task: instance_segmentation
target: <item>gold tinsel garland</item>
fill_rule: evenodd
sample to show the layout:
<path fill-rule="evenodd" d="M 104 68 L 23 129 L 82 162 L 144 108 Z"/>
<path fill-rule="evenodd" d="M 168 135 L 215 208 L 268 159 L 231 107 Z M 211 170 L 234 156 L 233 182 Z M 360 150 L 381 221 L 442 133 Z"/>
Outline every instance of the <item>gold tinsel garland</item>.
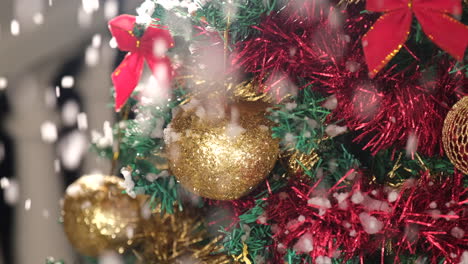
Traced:
<path fill-rule="evenodd" d="M 225 264 L 229 263 L 229 257 L 221 252 L 222 246 L 218 244 L 220 237 L 210 238 L 204 222 L 200 213 L 187 207 L 184 211 L 177 211 L 173 214 L 161 214 L 160 210 L 155 210 L 149 219 L 144 221 L 143 232 L 144 239 L 142 245 L 142 263 L 149 264 L 198 263 L 201 264 Z"/>

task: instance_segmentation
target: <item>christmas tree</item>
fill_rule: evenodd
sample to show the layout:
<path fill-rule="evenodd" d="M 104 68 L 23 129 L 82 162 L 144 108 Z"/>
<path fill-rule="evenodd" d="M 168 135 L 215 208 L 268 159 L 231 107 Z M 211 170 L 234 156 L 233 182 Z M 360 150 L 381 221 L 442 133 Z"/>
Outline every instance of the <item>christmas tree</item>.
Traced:
<path fill-rule="evenodd" d="M 194 1 L 146 0 L 137 10 L 137 16 L 120 15 L 108 23 L 118 49 L 129 53 L 113 73 L 115 108 L 120 120 L 93 139 L 93 149 L 112 163 L 111 176 L 86 175 L 68 187 L 63 206 L 63 224 L 70 241 L 79 252 L 95 260 L 114 257 L 108 251 L 118 252 L 127 263 L 318 263 L 468 263 L 468 70 L 465 52 L 468 45 L 467 4 L 459 0 L 216 0 Z M 147 71 L 149 80 L 139 80 Z"/>

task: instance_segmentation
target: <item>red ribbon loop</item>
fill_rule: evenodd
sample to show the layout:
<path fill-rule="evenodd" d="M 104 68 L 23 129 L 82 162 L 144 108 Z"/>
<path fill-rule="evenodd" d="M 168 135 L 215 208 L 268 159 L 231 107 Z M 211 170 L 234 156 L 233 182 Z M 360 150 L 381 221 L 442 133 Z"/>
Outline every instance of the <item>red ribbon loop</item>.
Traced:
<path fill-rule="evenodd" d="M 362 42 L 367 64 L 369 69 L 369 76 L 372 78 L 399 52 L 408 37 L 411 25 L 411 21 L 414 14 L 426 35 L 437 45 L 458 60 L 462 60 L 465 51 L 468 46 L 468 27 L 455 19 L 448 14 L 460 15 L 462 11 L 461 0 L 368 0 L 366 4 L 366 9 L 370 11 L 379 12 L 385 12 L 362 38 Z"/>
<path fill-rule="evenodd" d="M 122 15 L 112 19 L 109 23 L 109 28 L 111 33 L 115 39 L 120 50 L 129 52 L 125 58 L 112 74 L 112 81 L 115 87 L 116 94 L 115 105 L 115 110 L 118 112 L 128 99 L 139 82 L 143 69 L 144 61 L 146 61 L 156 78 L 163 79 L 168 82 L 172 77 L 172 72 L 170 60 L 165 55 L 155 54 L 155 42 L 159 42 L 156 45 L 164 45 L 169 48 L 174 46 L 174 41 L 167 28 L 157 25 L 150 25 L 146 30 L 143 36 L 139 40 L 133 33 L 133 29 L 136 21 L 136 17 L 128 15 Z M 165 75 L 160 73 L 166 73 Z"/>

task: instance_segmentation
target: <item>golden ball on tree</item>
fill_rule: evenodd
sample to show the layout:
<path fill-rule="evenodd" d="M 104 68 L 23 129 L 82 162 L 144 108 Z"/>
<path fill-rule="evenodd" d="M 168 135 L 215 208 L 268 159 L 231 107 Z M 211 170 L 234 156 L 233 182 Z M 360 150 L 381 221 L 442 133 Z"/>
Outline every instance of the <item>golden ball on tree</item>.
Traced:
<path fill-rule="evenodd" d="M 444 122 L 443 133 L 442 139 L 444 148 L 447 155 L 456 168 L 465 174 L 468 174 L 468 96 L 466 96 L 454 105 L 447 115 Z"/>
<path fill-rule="evenodd" d="M 91 256 L 97 256 L 107 250 L 115 250 L 122 253 L 133 244 L 133 236 L 140 232 L 141 227 L 140 206 L 140 201 L 131 197 L 127 194 L 123 193 L 124 188 L 122 186 L 123 180 L 114 176 L 92 175 L 88 175 L 80 178 L 68 187 L 65 194 L 62 213 L 64 229 L 67 237 L 77 251 L 84 255 Z"/>
<path fill-rule="evenodd" d="M 181 106 L 182 110 L 177 113 L 168 127 L 165 131 L 165 137 L 169 167 L 171 171 L 185 188 L 196 194 L 207 198 L 219 200 L 230 200 L 237 199 L 248 193 L 266 177 L 272 169 L 277 159 L 279 152 L 279 141 L 271 137 L 271 128 L 274 123 L 266 118 L 266 109 L 268 104 L 260 102 L 243 102 L 224 104 L 218 104 L 210 102 L 201 102 L 193 98 L 188 104 Z"/>

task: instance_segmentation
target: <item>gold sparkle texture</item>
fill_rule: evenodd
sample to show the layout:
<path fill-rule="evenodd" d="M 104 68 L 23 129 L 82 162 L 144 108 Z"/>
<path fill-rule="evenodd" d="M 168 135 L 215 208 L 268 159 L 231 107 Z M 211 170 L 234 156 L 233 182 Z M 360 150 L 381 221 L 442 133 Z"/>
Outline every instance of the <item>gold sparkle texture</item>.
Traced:
<path fill-rule="evenodd" d="M 65 195 L 62 213 L 64 230 L 70 242 L 78 252 L 84 255 L 91 256 L 97 256 L 106 250 L 115 250 L 122 253 L 133 244 L 132 236 L 140 232 L 140 201 L 132 198 L 123 192 L 122 184 L 123 180 L 114 176 L 92 175 L 88 175 L 80 178 L 68 187 Z"/>
<path fill-rule="evenodd" d="M 260 102 L 244 102 L 229 103 L 221 107 L 203 107 L 204 103 L 195 105 L 191 102 L 177 114 L 165 132 L 165 137 L 170 170 L 185 188 L 196 194 L 207 198 L 219 200 L 229 200 L 238 199 L 249 192 L 264 179 L 272 169 L 277 159 L 279 152 L 279 141 L 271 137 L 271 128 L 274 123 L 265 117 L 268 104 Z"/>
<path fill-rule="evenodd" d="M 465 174 L 468 174 L 468 96 L 466 96 L 454 105 L 445 118 L 442 136 L 443 146 L 448 157 L 454 166 L 459 170 Z"/>
<path fill-rule="evenodd" d="M 177 211 L 172 214 L 166 213 L 162 214 L 157 208 L 150 218 L 143 221 L 143 234 L 144 238 L 141 248 L 141 255 L 144 264 L 179 264 L 188 263 L 211 264 L 225 264 L 230 263 L 230 259 L 227 255 L 220 253 L 222 246 L 218 243 L 220 237 L 210 238 L 200 212 L 197 212 L 194 208 L 184 207 L 184 211 Z M 209 239 L 209 242 L 205 242 Z"/>

